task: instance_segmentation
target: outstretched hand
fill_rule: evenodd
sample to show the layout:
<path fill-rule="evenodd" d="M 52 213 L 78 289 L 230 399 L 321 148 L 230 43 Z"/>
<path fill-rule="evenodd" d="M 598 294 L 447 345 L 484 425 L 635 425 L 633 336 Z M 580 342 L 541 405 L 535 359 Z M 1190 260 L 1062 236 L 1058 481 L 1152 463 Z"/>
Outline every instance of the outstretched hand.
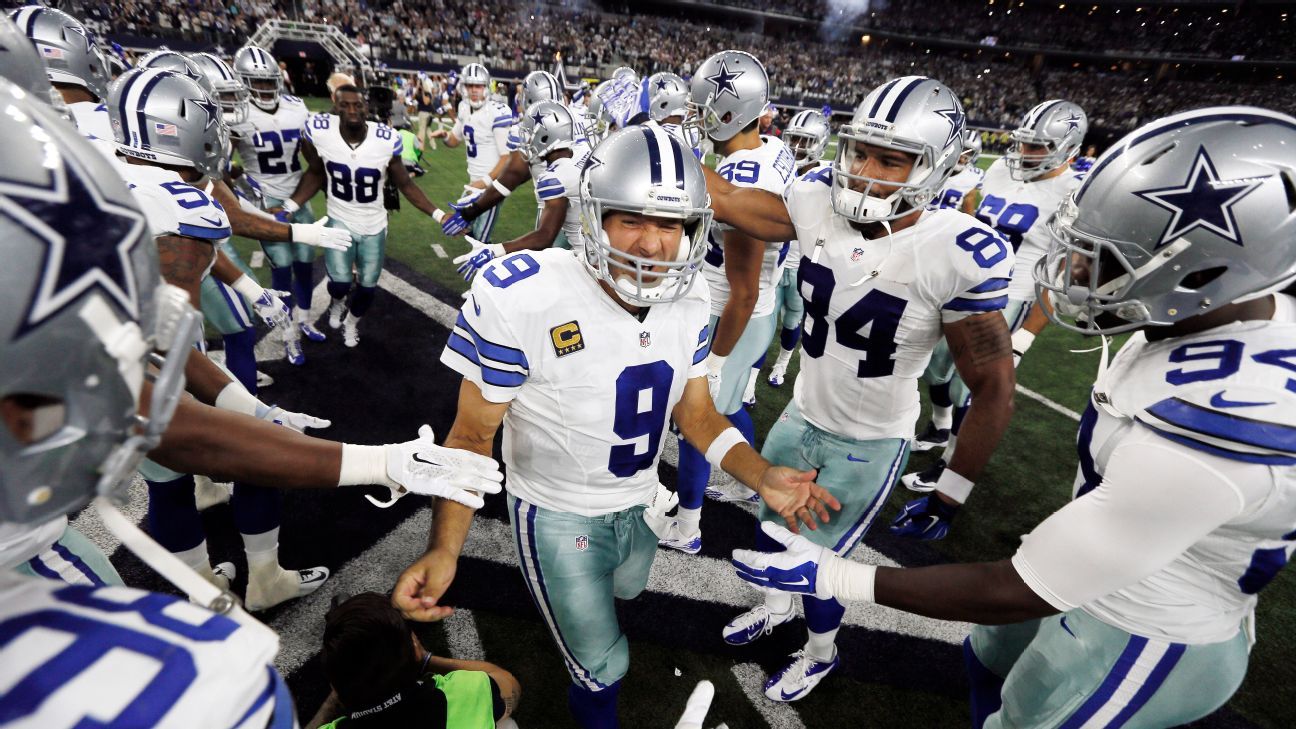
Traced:
<path fill-rule="evenodd" d="M 818 471 L 803 472 L 788 467 L 771 465 L 762 475 L 756 489 L 769 508 L 779 514 L 785 521 L 789 530 L 794 533 L 799 533 L 799 524 L 803 524 L 811 530 L 817 529 L 817 523 L 828 523 L 830 519 L 829 509 L 840 512 L 841 504 L 833 495 L 813 481 Z"/>

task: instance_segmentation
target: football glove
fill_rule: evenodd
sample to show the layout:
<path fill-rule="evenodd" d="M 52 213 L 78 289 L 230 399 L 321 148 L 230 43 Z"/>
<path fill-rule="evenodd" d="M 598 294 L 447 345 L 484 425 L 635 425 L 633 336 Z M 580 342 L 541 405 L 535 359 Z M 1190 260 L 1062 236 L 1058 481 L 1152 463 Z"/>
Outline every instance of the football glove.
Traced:
<path fill-rule="evenodd" d="M 458 271 L 463 277 L 465 281 L 471 281 L 478 271 L 497 256 L 502 256 L 505 252 L 502 244 L 484 244 L 470 236 L 464 236 L 471 246 L 470 251 L 453 259 L 453 263 L 458 265 Z"/>
<path fill-rule="evenodd" d="M 269 327 L 274 328 L 290 320 L 292 312 L 282 299 L 288 297 L 289 293 L 264 288 L 262 292 L 252 303 L 258 315 Z"/>
<path fill-rule="evenodd" d="M 652 501 L 644 511 L 644 520 L 647 525 L 659 539 L 666 539 L 670 531 L 670 527 L 677 519 L 666 515 L 678 505 L 678 494 L 659 483 Z"/>
<path fill-rule="evenodd" d="M 891 524 L 890 531 L 894 535 L 922 540 L 941 540 L 947 535 L 952 520 L 958 511 L 958 507 L 949 505 L 936 494 L 932 493 L 907 503 L 901 512 Z"/>
<path fill-rule="evenodd" d="M 324 227 L 328 220 L 328 216 L 324 216 L 314 223 L 306 224 L 291 224 L 293 242 L 334 250 L 343 251 L 348 250 L 352 245 L 352 238 L 349 232 L 343 229 Z"/>
<path fill-rule="evenodd" d="M 388 486 L 391 490 L 392 497 L 387 503 L 366 495 L 375 506 L 387 508 L 408 493 L 412 493 L 449 499 L 474 509 L 479 509 L 485 504 L 481 495 L 499 493 L 502 489 L 503 476 L 497 462 L 492 458 L 460 449 L 447 448 L 436 445 L 432 429 L 427 425 L 422 425 L 418 432 L 419 437 L 415 440 L 386 446 Z"/>
<path fill-rule="evenodd" d="M 721 391 L 722 369 L 728 357 L 710 353 L 706 358 L 705 363 L 707 374 L 707 385 L 713 402 L 717 402 Z"/>
<path fill-rule="evenodd" d="M 306 414 L 285 410 L 277 406 L 269 406 L 267 410 L 259 415 L 260 418 L 289 428 L 303 434 L 306 428 L 319 429 L 331 427 L 331 421 Z"/>
<path fill-rule="evenodd" d="M 714 697 L 715 691 L 714 685 L 709 680 L 702 680 L 696 685 L 689 698 L 685 708 L 674 729 L 703 729 L 703 724 Z"/>
<path fill-rule="evenodd" d="M 751 550 L 734 550 L 731 562 L 740 578 L 760 587 L 813 596 L 823 600 L 832 599 L 833 595 L 819 580 L 819 565 L 834 554 L 829 550 L 812 543 L 804 537 L 794 534 L 782 526 L 771 522 L 761 522 L 761 528 L 764 533 L 786 547 L 784 552 L 768 553 Z"/>

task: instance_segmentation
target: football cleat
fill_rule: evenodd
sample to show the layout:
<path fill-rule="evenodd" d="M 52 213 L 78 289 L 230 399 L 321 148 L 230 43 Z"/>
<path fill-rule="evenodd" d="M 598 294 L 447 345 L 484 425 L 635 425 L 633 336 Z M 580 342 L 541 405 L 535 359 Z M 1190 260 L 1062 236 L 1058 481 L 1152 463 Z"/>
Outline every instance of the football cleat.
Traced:
<path fill-rule="evenodd" d="M 201 570 L 198 572 L 219 589 L 225 591 L 229 590 L 231 583 L 236 579 L 236 569 L 234 564 L 230 562 L 223 562 L 215 565 L 210 568 L 210 574 L 203 574 Z"/>
<path fill-rule="evenodd" d="M 726 488 L 719 485 L 707 487 L 705 491 L 706 498 L 723 502 L 734 502 L 756 504 L 760 504 L 760 497 L 758 493 L 735 481 Z"/>
<path fill-rule="evenodd" d="M 326 335 L 313 325 L 302 321 L 299 325 L 300 333 L 313 342 L 322 342 L 326 340 Z"/>
<path fill-rule="evenodd" d="M 287 570 L 276 564 L 272 564 L 263 569 L 250 570 L 245 604 L 248 610 L 253 611 L 264 610 L 287 601 L 311 594 L 321 586 L 330 577 L 330 571 L 324 566 L 299 570 Z"/>
<path fill-rule="evenodd" d="M 901 480 L 904 486 L 912 491 L 920 493 L 927 493 L 934 490 L 937 482 L 947 465 L 945 459 L 940 459 L 923 471 L 905 474 Z"/>
<path fill-rule="evenodd" d="M 787 365 L 776 362 L 772 367 L 767 379 L 767 382 L 770 387 L 779 388 L 783 385 L 786 377 Z"/>
<path fill-rule="evenodd" d="M 285 340 L 285 358 L 291 365 L 298 366 L 304 364 L 304 356 L 299 337 L 292 337 Z"/>
<path fill-rule="evenodd" d="M 341 327 L 344 315 L 346 314 L 347 308 L 345 299 L 336 299 L 329 305 L 328 312 L 328 326 L 333 329 L 337 329 Z"/>
<path fill-rule="evenodd" d="M 702 543 L 700 529 L 690 534 L 685 534 L 678 520 L 670 524 L 666 537 L 659 540 L 659 546 L 683 552 L 687 554 L 696 554 L 700 552 Z"/>
<path fill-rule="evenodd" d="M 195 502 L 198 510 L 202 511 L 217 505 L 229 502 L 232 494 L 232 484 L 226 483 L 214 483 L 209 477 L 197 474 L 193 476 L 195 483 Z"/>
<path fill-rule="evenodd" d="M 351 348 L 357 347 L 359 342 L 358 325 L 358 320 L 350 317 L 343 321 L 343 331 L 344 343 L 346 347 Z"/>
<path fill-rule="evenodd" d="M 263 372 L 258 370 L 256 374 L 256 384 L 258 389 L 272 386 L 275 381 L 273 377 Z"/>
<path fill-rule="evenodd" d="M 912 443 L 912 451 L 917 452 L 925 452 L 932 449 L 946 446 L 948 442 L 950 434 L 950 429 L 938 429 L 933 423 L 929 422 L 927 427 L 922 433 L 915 437 Z"/>
<path fill-rule="evenodd" d="M 790 609 L 786 614 L 775 614 L 770 612 L 766 604 L 762 603 L 734 618 L 722 629 L 722 635 L 725 642 L 732 645 L 747 645 L 762 637 L 771 633 L 774 627 L 790 621 L 795 617 L 795 610 Z"/>
<path fill-rule="evenodd" d="M 768 680 L 764 687 L 767 698 L 779 702 L 791 702 L 805 697 L 824 678 L 838 666 L 840 661 L 835 647 L 831 661 L 819 661 L 813 658 L 803 649 L 793 654 L 791 663 Z"/>

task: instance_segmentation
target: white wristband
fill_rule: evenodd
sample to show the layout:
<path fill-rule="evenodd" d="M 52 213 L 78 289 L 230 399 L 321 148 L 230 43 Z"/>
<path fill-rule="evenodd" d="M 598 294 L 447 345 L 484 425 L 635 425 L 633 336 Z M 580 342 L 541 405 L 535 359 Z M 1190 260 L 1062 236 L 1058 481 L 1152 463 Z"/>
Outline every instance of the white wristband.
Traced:
<path fill-rule="evenodd" d="M 441 209 L 437 209 L 433 212 L 432 216 L 435 222 L 439 223 L 443 222 L 446 215 Z"/>
<path fill-rule="evenodd" d="M 706 358 L 704 363 L 707 370 L 708 375 L 719 375 L 721 372 L 727 360 L 727 356 L 719 355 L 712 352 Z"/>
<path fill-rule="evenodd" d="M 817 579 L 821 586 L 826 587 L 837 600 L 844 602 L 875 602 L 875 594 L 876 566 L 845 559 L 832 554 L 821 562 L 818 568 Z"/>
<path fill-rule="evenodd" d="M 296 201 L 290 198 L 284 200 L 281 206 L 283 210 L 291 215 L 298 211 L 300 209 L 300 205 Z"/>
<path fill-rule="evenodd" d="M 375 485 L 383 485 L 391 487 L 396 485 L 388 476 L 386 462 L 386 447 L 379 445 L 358 445 L 343 443 L 338 486 Z"/>
<path fill-rule="evenodd" d="M 1012 334 L 1011 341 L 1013 351 L 1019 355 L 1024 354 L 1032 345 L 1037 335 L 1033 333 L 1023 328 Z"/>
<path fill-rule="evenodd" d="M 974 483 L 951 469 L 947 467 L 942 472 L 935 485 L 935 491 L 950 497 L 960 504 L 965 502 L 974 487 Z"/>
<path fill-rule="evenodd" d="M 249 301 L 254 303 L 266 292 L 262 286 L 244 272 L 231 286 L 234 290 Z"/>
<path fill-rule="evenodd" d="M 504 197 L 508 198 L 512 191 L 497 180 L 491 180 L 491 186 Z"/>
<path fill-rule="evenodd" d="M 732 448 L 740 443 L 745 443 L 746 439 L 736 427 L 729 427 L 717 436 L 708 447 L 705 454 L 706 461 L 716 468 L 721 468 L 721 463 L 723 459 Z"/>
<path fill-rule="evenodd" d="M 238 381 L 233 381 L 224 387 L 216 397 L 214 404 L 217 408 L 239 413 L 255 417 L 260 417 L 267 407 L 247 390 Z"/>

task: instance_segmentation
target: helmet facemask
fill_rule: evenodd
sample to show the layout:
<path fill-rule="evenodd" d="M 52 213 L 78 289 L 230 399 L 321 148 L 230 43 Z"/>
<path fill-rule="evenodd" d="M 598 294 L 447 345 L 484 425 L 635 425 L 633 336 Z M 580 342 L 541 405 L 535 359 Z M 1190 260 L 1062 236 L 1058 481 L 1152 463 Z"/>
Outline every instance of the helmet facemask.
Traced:
<path fill-rule="evenodd" d="M 1061 141 L 1040 137 L 1030 130 L 1022 128 L 1012 131 L 1010 146 L 1004 158 L 1011 178 L 1018 181 L 1032 181 L 1050 173 L 1067 164 L 1079 152 L 1080 142 L 1064 146 Z M 1023 145 L 1043 147 L 1046 152 L 1027 154 Z"/>
<path fill-rule="evenodd" d="M 596 278 L 606 283 L 620 299 L 631 305 L 642 306 L 678 301 L 689 293 L 705 254 L 707 237 L 712 221 L 711 209 L 693 207 L 685 194 L 675 188 L 662 188 L 662 202 L 671 201 L 664 205 L 656 205 L 656 194 L 646 205 L 596 199 L 588 195 L 588 186 L 582 196 L 582 224 L 586 241 L 586 262 Z M 605 218 L 614 212 L 623 212 L 646 216 L 678 219 L 683 221 L 684 227 L 674 259 L 664 261 L 642 257 L 618 250 L 613 246 L 603 225 Z"/>
<path fill-rule="evenodd" d="M 895 220 L 922 209 L 937 195 L 946 178 L 937 176 L 933 171 L 946 167 L 947 159 L 934 159 L 934 150 L 921 142 L 886 135 L 862 126 L 844 125 L 840 131 L 837 155 L 833 163 L 832 202 L 835 212 L 855 222 L 866 223 Z M 915 161 L 905 181 L 893 181 L 859 175 L 852 172 L 859 158 L 860 145 L 899 151 L 912 156 Z M 896 188 L 885 195 L 878 194 L 882 188 Z M 943 155 L 954 155 L 957 150 L 947 148 Z"/>

